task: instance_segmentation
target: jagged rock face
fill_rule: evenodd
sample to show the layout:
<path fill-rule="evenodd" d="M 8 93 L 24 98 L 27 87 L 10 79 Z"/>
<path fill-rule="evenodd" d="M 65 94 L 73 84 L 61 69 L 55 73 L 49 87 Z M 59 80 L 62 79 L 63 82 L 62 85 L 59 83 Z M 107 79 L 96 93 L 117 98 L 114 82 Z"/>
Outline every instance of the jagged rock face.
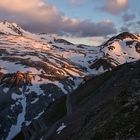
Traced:
<path fill-rule="evenodd" d="M 112 40 L 105 45 L 99 47 L 95 47 L 82 45 L 75 45 L 64 40 L 51 36 L 44 34 L 38 35 L 29 33 L 21 28 L 16 24 L 7 22 L 2 22 L 0 25 L 0 92 L 1 96 L 0 105 L 0 112 L 1 110 L 0 120 L 3 120 L 0 126 L 0 137 L 4 139 L 6 138 L 9 139 L 15 136 L 20 130 L 24 121 L 28 125 L 32 120 L 40 117 L 49 104 L 60 98 L 66 94 L 74 91 L 83 80 L 86 75 L 97 75 L 105 72 L 106 71 L 111 70 L 115 67 L 126 62 L 134 61 L 140 58 L 139 53 L 139 40 L 135 39 L 121 40 L 116 39 Z M 29 71 L 32 77 L 31 84 L 24 83 L 25 79 L 21 80 L 20 84 L 15 84 L 15 80 L 13 78 L 17 71 L 25 74 Z"/>
<path fill-rule="evenodd" d="M 136 52 L 140 54 L 140 42 L 138 42 L 135 47 L 136 51 Z"/>

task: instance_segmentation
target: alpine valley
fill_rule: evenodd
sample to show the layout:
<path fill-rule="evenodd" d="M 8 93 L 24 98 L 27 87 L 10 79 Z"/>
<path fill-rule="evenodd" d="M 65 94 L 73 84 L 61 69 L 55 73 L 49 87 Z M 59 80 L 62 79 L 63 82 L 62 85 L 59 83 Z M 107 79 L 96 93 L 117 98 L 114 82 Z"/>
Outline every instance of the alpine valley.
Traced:
<path fill-rule="evenodd" d="M 99 46 L 89 46 L 81 44 L 77 45 L 54 35 L 42 33 L 43 34 L 34 34 L 24 30 L 15 23 L 4 21 L 0 23 L 0 140 L 8 140 L 15 139 L 20 140 L 24 139 L 37 140 L 93 140 L 124 140 L 140 138 L 140 36 L 136 34 L 132 34 L 128 32 L 124 32 L 111 38 L 101 45 Z M 129 135 L 126 134 L 130 131 Z M 121 115 L 123 111 L 124 115 Z"/>

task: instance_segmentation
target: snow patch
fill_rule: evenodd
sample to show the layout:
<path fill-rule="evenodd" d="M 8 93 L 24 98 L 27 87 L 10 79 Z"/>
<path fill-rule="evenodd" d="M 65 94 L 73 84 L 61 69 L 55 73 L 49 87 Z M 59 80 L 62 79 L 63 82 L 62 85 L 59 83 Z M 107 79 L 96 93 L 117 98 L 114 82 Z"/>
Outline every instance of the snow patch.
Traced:
<path fill-rule="evenodd" d="M 22 123 L 25 122 L 26 107 L 26 97 L 23 95 L 21 95 L 20 98 L 22 98 L 20 101 L 20 102 L 22 106 L 22 112 L 18 115 L 17 119 L 17 123 L 16 124 L 11 126 L 10 131 L 6 139 L 6 140 L 10 140 L 15 136 L 21 131 Z M 20 97 L 16 95 L 14 94 L 13 94 L 13 98 L 16 99 L 20 99 L 18 98 Z"/>
<path fill-rule="evenodd" d="M 57 134 L 60 134 L 63 129 L 67 127 L 66 126 L 63 122 L 62 125 L 56 130 Z"/>

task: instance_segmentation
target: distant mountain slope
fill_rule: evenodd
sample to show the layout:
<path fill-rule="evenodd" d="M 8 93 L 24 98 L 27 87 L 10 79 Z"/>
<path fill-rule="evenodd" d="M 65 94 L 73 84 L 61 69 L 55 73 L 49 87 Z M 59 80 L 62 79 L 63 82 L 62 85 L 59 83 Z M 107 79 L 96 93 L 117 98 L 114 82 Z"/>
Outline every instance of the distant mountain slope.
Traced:
<path fill-rule="evenodd" d="M 8 23 L 4 24 L 7 28 L 5 34 L 0 34 L 0 93 L 1 97 L 0 104 L 0 120 L 1 120 L 0 138 L 6 139 L 4 138 L 10 139 L 14 137 L 20 130 L 24 121 L 28 125 L 33 119 L 38 118 L 44 113 L 44 109 L 46 109 L 50 103 L 71 92 L 78 87 L 82 80 L 82 77 L 88 72 L 82 66 L 78 66 L 60 55 L 58 50 L 55 50 L 55 48 L 39 38 L 36 39 L 31 36 L 19 35 L 15 33 L 13 27 L 11 31 L 12 24 Z M 31 78 L 31 81 L 28 79 Z"/>
<path fill-rule="evenodd" d="M 95 47 L 94 46 L 78 45 L 73 44 L 61 38 L 56 37 L 55 35 L 41 34 L 33 34 L 29 32 L 24 30 L 15 23 L 5 21 L 0 23 L 0 93 L 1 97 L 0 102 L 0 128 L 0 137 L 4 139 L 10 139 L 14 137 L 20 130 L 23 124 L 25 125 L 29 125 L 33 119 L 39 118 L 49 106 L 53 102 L 71 93 L 84 81 L 92 77 L 103 73 L 109 71 L 122 64 L 140 59 L 140 40 L 138 35 L 134 35 L 129 33 L 123 33 L 111 39 L 101 46 Z"/>
<path fill-rule="evenodd" d="M 132 34 L 125 32 L 124 32 L 110 39 L 105 43 L 101 46 L 100 47 L 100 52 L 104 53 L 103 54 L 102 57 L 98 58 L 94 61 L 92 63 L 90 67 L 93 68 L 98 68 L 102 66 L 103 66 L 104 69 L 107 69 L 115 67 L 122 64 L 134 61 L 140 59 L 140 36 Z"/>

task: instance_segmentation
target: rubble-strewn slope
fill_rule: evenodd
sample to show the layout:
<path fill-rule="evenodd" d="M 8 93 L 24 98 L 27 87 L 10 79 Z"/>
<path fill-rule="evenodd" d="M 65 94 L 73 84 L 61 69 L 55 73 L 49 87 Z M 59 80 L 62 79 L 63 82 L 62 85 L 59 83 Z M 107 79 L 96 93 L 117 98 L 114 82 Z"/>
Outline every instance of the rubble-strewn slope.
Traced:
<path fill-rule="evenodd" d="M 60 121 L 58 126 L 56 130 L 63 124 L 63 127 L 61 131 L 55 131 L 52 134 L 47 140 L 106 140 L 117 140 L 115 139 L 124 140 L 138 140 L 140 137 L 140 61 L 137 62 L 125 64 L 117 68 L 111 72 L 107 72 L 88 81 L 83 85 L 80 86 L 71 96 L 72 103 L 73 107 L 73 114 L 65 117 Z M 50 131 L 46 130 L 42 135 L 42 139 L 46 140 L 47 133 Z M 48 119 L 46 115 L 45 121 Z"/>

